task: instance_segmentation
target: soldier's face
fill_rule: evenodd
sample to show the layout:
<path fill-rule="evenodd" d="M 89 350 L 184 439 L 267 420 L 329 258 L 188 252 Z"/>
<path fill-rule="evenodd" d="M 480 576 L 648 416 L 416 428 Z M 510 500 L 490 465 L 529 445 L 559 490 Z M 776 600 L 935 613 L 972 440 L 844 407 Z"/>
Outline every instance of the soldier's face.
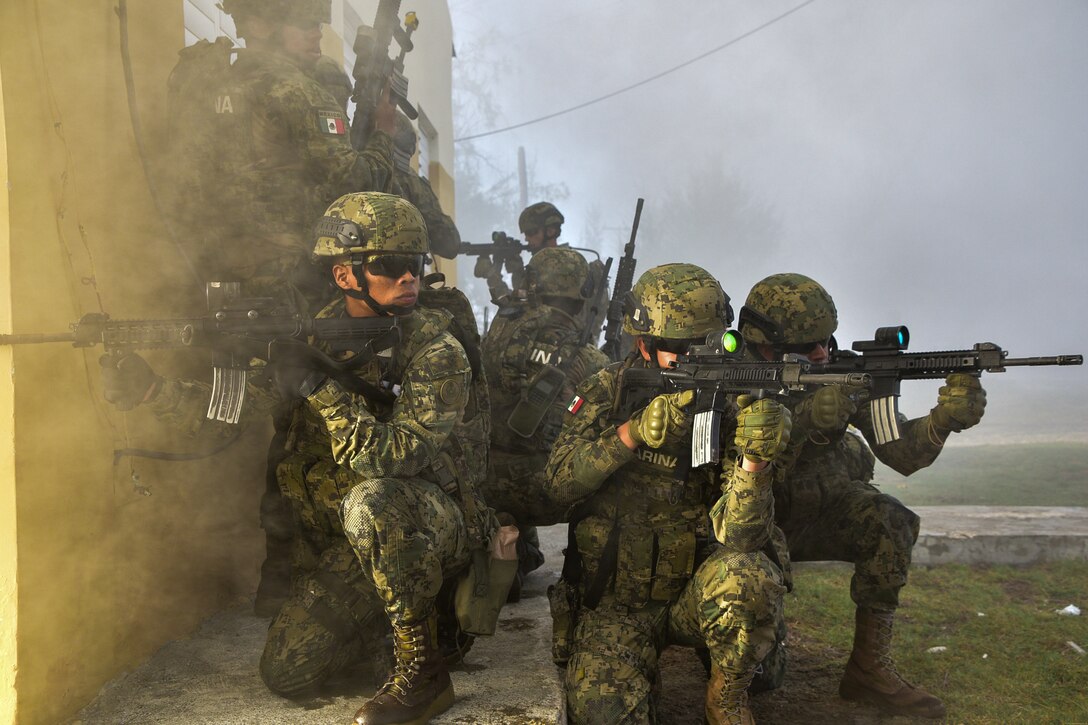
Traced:
<path fill-rule="evenodd" d="M 407 270 L 397 278 L 372 273 L 368 270 L 364 269 L 369 296 L 380 305 L 392 305 L 410 308 L 417 303 L 420 286 L 420 277 Z M 349 264 L 338 264 L 333 266 L 333 279 L 341 289 L 360 291 L 361 287 L 355 276 L 353 267 Z M 353 316 L 364 317 L 377 316 L 376 312 L 363 301 L 347 296 L 348 311 Z"/>
<path fill-rule="evenodd" d="M 286 23 L 280 26 L 280 39 L 283 51 L 289 56 L 306 65 L 313 65 L 321 55 L 320 43 L 322 35 L 320 24 L 311 24 L 304 26 L 298 26 Z"/>
<path fill-rule="evenodd" d="M 543 248 L 545 244 L 545 232 L 543 228 L 529 232 L 525 232 L 524 235 L 525 240 L 530 252 L 536 252 Z"/>

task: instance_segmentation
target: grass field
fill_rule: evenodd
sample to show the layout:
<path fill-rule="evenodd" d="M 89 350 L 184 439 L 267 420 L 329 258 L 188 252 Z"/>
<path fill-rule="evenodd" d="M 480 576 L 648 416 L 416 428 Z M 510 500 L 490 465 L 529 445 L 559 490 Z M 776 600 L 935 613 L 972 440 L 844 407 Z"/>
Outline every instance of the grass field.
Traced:
<path fill-rule="evenodd" d="M 903 477 L 878 462 L 875 483 L 884 491 L 911 505 L 1084 506 L 1088 506 L 1088 443 L 1032 443 L 1015 444 L 948 447 L 931 467 L 919 471 L 908 477 Z"/>
<path fill-rule="evenodd" d="M 912 571 L 898 615 L 894 652 L 901 671 L 945 700 L 951 723 L 1088 723 L 1088 656 L 1076 653 L 1067 641 L 1088 649 L 1088 616 L 1059 616 L 1054 611 L 1072 603 L 1088 610 L 1088 562 L 1059 562 L 1028 568 L 943 566 Z M 788 596 L 787 610 L 792 630 L 809 650 L 838 652 L 844 662 L 851 645 L 853 605 L 848 596 L 850 572 L 849 568 L 803 568 L 796 572 L 795 593 Z M 931 647 L 946 646 L 946 652 L 926 653 Z"/>

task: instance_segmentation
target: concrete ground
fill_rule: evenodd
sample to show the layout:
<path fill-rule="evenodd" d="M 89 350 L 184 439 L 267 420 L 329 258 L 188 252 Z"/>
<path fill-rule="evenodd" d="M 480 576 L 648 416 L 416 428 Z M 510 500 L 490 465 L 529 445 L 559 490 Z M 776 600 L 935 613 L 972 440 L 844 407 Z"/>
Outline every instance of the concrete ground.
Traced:
<path fill-rule="evenodd" d="M 305 703 L 294 703 L 268 693 L 257 673 L 257 663 L 263 646 L 268 620 L 254 617 L 248 602 L 211 617 L 191 638 L 169 643 L 139 668 L 110 682 L 79 716 L 78 725 L 158 723 L 162 725 L 311 723 L 345 725 L 374 687 L 365 674 Z M 504 608 L 497 636 L 478 639 L 464 662 L 452 673 L 457 701 L 435 724 L 540 725 L 565 722 L 557 672 L 550 660 L 550 620 L 545 590 L 558 576 L 566 539 L 563 525 L 540 530 L 547 563 L 527 579 L 521 602 Z M 914 553 L 915 564 L 972 563 L 1028 564 L 1055 559 L 1088 558 L 1088 508 L 917 507 L 923 529 Z"/>

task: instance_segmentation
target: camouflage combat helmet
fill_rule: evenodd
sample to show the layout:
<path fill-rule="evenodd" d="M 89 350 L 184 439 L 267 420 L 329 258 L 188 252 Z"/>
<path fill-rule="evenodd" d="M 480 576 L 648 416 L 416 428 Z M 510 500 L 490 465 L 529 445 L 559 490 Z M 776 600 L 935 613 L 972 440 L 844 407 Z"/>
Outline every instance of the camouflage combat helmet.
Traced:
<path fill-rule="evenodd" d="M 378 192 L 354 192 L 340 197 L 329 207 L 315 229 L 315 244 L 312 255 L 315 261 L 379 252 L 410 254 L 427 254 L 429 247 L 425 223 L 417 208 L 401 197 Z"/>
<path fill-rule="evenodd" d="M 581 253 L 566 247 L 544 248 L 533 256 L 525 268 L 525 279 L 528 290 L 535 295 L 567 298 L 580 301 L 586 299 L 590 290 L 589 265 Z"/>
<path fill-rule="evenodd" d="M 757 283 L 750 291 L 739 317 L 739 330 L 748 343 L 776 345 L 797 345 L 828 340 L 837 328 L 837 311 L 831 296 L 819 283 L 804 275 L 793 273 L 770 275 Z"/>
<path fill-rule="evenodd" d="M 733 311 L 729 303 L 729 298 L 715 278 L 702 268 L 692 264 L 676 263 L 651 268 L 642 274 L 627 297 L 625 303 L 623 331 L 631 335 L 683 340 L 705 337 L 708 333 L 728 328 L 733 322 Z"/>
<path fill-rule="evenodd" d="M 519 216 L 519 229 L 523 234 L 531 233 L 549 226 L 560 226 L 564 221 L 564 217 L 554 205 L 548 202 L 539 202 L 526 207 Z"/>
<path fill-rule="evenodd" d="M 331 22 L 331 0 L 222 0 L 218 7 L 224 12 L 233 16 L 239 14 L 256 16 L 272 21 L 284 22 L 302 27 L 307 27 L 316 23 L 323 23 L 327 24 Z"/>

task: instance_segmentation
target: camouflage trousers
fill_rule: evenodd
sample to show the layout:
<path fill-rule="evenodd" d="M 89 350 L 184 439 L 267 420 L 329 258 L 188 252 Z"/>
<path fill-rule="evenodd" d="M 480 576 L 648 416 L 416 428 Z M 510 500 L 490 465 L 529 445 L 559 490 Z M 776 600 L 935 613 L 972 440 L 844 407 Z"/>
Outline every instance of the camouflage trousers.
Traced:
<path fill-rule="evenodd" d="M 708 558 L 698 568 L 676 601 L 656 603 L 631 611 L 607 593 L 594 611 L 583 607 L 579 612 L 572 653 L 564 676 L 569 722 L 595 725 L 657 722 L 653 699 L 660 653 L 666 645 L 673 644 L 708 649 L 711 661 L 726 673 L 740 675 L 754 671 L 775 646 L 776 628 L 783 619 L 783 576 L 777 565 L 763 553 L 735 553 L 715 544 Z"/>
<path fill-rule="evenodd" d="M 791 561 L 845 561 L 856 564 L 851 582 L 851 597 L 857 606 L 888 610 L 898 607 L 900 589 L 906 584 L 913 546 L 919 533 L 919 517 L 895 498 L 883 493 L 867 482 L 872 476 L 872 453 L 849 433 L 843 443 L 823 455 L 800 461 L 785 480 L 776 482 L 774 487 L 776 523 L 786 535 Z"/>
<path fill-rule="evenodd" d="M 381 601 L 346 540 L 341 540 L 322 553 L 315 568 L 296 577 L 288 599 L 271 622 L 259 669 L 262 678 L 272 692 L 288 697 L 309 693 L 335 675 L 359 664 L 382 661 L 389 656 L 390 645 L 384 640 L 389 627 Z"/>
<path fill-rule="evenodd" d="M 520 530 L 518 542 L 519 570 L 523 575 L 538 568 L 545 562 L 536 527 L 560 523 L 567 520 L 568 512 L 565 507 L 558 506 L 545 495 L 544 469 L 548 456 L 545 452 L 539 455 L 512 453 L 493 447 L 490 452 L 488 475 L 478 488 L 487 504 L 497 512 L 511 514 Z"/>
<path fill-rule="evenodd" d="M 467 568 L 470 560 L 470 541 L 463 514 L 459 504 L 435 484 L 418 478 L 382 478 L 364 480 L 352 488 L 341 504 L 341 518 L 347 538 L 355 552 L 364 573 L 375 589 L 392 623 L 419 621 L 431 613 L 444 580 L 455 576 Z"/>

